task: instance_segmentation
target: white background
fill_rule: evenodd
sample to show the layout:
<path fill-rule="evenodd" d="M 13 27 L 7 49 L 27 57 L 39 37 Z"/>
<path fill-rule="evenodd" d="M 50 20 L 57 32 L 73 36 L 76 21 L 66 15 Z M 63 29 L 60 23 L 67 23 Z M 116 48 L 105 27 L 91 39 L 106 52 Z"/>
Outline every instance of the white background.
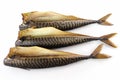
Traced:
<path fill-rule="evenodd" d="M 41 80 L 81 80 L 120 80 L 120 30 L 120 24 L 119 18 L 120 20 L 119 4 L 118 0 L 22 0 L 1 0 L 0 3 L 0 39 L 0 80 Z M 107 20 L 114 24 L 113 26 L 104 26 L 97 24 L 95 24 L 89 25 L 85 27 L 72 30 L 70 31 L 73 32 L 84 34 L 88 34 L 94 36 L 99 36 L 110 33 L 115 32 L 119 33 L 114 37 L 110 39 L 118 46 L 118 48 L 112 48 L 105 44 L 102 50 L 102 52 L 108 54 L 112 56 L 112 58 L 108 59 L 101 60 L 95 59 L 91 59 L 82 61 L 72 64 L 66 66 L 58 67 L 43 69 L 26 70 L 22 69 L 5 66 L 3 63 L 3 59 L 5 58 L 9 51 L 9 48 L 14 46 L 14 44 L 17 38 L 19 27 L 18 27 L 22 22 L 22 18 L 21 13 L 25 12 L 29 12 L 30 11 L 53 11 L 64 14 L 69 14 L 77 16 L 83 18 L 92 19 L 96 19 L 96 20 L 109 13 L 112 13 L 112 16 Z M 88 54 L 88 55 L 95 49 L 97 45 L 101 44 L 103 42 L 97 41 L 94 41 L 87 43 L 80 45 L 80 44 L 73 46 L 62 48 L 57 49 L 60 50 L 81 54 Z"/>

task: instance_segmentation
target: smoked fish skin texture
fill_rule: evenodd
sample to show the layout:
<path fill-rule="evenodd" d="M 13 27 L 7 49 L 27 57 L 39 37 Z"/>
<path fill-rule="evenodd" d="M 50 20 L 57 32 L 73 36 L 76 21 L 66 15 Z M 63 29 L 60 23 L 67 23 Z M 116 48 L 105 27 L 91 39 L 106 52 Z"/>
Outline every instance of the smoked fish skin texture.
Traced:
<path fill-rule="evenodd" d="M 72 45 L 79 44 L 91 41 L 99 40 L 113 47 L 117 47 L 108 39 L 110 38 L 116 34 L 117 33 L 113 33 L 99 37 L 95 37 L 87 35 L 80 34 L 74 33 L 69 32 L 60 30 L 53 27 L 46 27 L 44 28 L 40 28 L 32 29 L 30 28 L 25 30 L 19 31 L 18 38 L 18 39 L 15 44 L 17 46 L 38 46 L 46 48 L 55 48 L 68 46 Z"/>
<path fill-rule="evenodd" d="M 16 59 L 8 59 L 8 58 L 4 60 L 4 63 L 7 65 L 16 67 L 25 68 L 45 68 L 59 66 L 65 65 L 75 62 L 79 61 L 81 59 L 78 57 L 71 58 L 63 57 L 57 58 L 51 57 L 53 58 L 48 58 L 42 57 L 44 58 L 38 57 L 32 57 L 34 58 L 30 57 L 22 57 L 24 58 Z M 85 59 L 84 57 L 83 59 Z"/>
<path fill-rule="evenodd" d="M 33 38 L 22 40 L 17 40 L 15 44 L 17 45 L 15 46 L 38 46 L 48 48 L 55 48 L 64 47 L 72 45 L 79 44 L 91 41 L 98 40 L 102 40 L 100 38 L 92 37 L 87 37 L 73 36 L 67 36 L 69 37 L 63 36 L 50 36 L 52 37 L 47 37 Z"/>
<path fill-rule="evenodd" d="M 34 12 L 22 13 L 23 18 L 23 22 L 19 27 L 20 30 L 23 30 L 31 27 L 36 26 L 35 28 L 40 28 L 45 27 L 52 26 L 61 30 L 68 30 L 80 27 L 91 24 L 96 23 L 104 25 L 113 25 L 105 20 L 112 14 L 107 14 L 107 15 L 103 17 L 98 20 L 94 20 L 79 18 L 75 16 L 69 15 L 65 15 L 54 12 L 40 12 L 36 11 Z"/>
<path fill-rule="evenodd" d="M 29 21 L 28 23 L 24 23 L 19 26 L 19 29 L 22 30 L 35 26 L 35 28 L 39 28 L 51 26 L 61 30 L 69 30 L 80 27 L 90 24 L 96 23 L 99 21 L 93 20 L 71 20 L 69 21 L 48 21 L 44 22 L 36 21 Z"/>
<path fill-rule="evenodd" d="M 27 69 L 27 68 L 31 69 L 46 68 L 52 67 L 61 66 L 73 63 L 78 61 L 87 59 L 92 58 L 103 59 L 111 57 L 105 54 L 100 54 L 100 50 L 102 49 L 102 45 L 100 45 L 91 53 L 93 54 L 87 55 L 81 55 L 67 52 L 59 51 L 51 50 L 39 47 L 16 47 L 10 48 L 9 54 L 7 56 L 4 60 L 4 64 L 8 66 L 16 67 L 21 68 Z"/>

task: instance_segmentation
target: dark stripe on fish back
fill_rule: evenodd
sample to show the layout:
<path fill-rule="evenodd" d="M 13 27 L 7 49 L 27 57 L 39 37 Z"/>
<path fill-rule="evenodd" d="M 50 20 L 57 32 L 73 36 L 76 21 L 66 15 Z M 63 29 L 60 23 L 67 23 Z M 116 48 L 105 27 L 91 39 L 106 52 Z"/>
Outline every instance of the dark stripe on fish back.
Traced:
<path fill-rule="evenodd" d="M 20 28 L 19 26 L 20 30 L 26 29 L 32 26 L 36 26 L 38 28 L 45 27 L 49 26 L 54 27 L 61 30 L 68 30 L 80 27 L 86 25 L 94 23 L 95 23 L 99 22 L 95 20 L 71 20 L 67 21 L 48 21 L 44 22 L 36 21 L 31 21 L 26 24 L 27 25 L 29 26 L 23 26 L 25 25 L 22 26 L 21 24 Z"/>
<path fill-rule="evenodd" d="M 70 36 L 66 37 L 68 36 L 49 36 L 47 37 L 33 38 L 31 38 L 23 40 L 17 40 L 16 42 L 16 46 L 38 46 L 48 48 L 55 48 L 68 46 L 80 43 L 82 43 L 94 40 L 99 40 L 99 38 L 96 38 L 92 37 L 94 38 L 89 37 L 85 37 L 81 36 L 82 37 L 78 36 L 68 37 Z"/>
<path fill-rule="evenodd" d="M 80 60 L 87 59 L 90 57 L 66 57 L 62 56 L 64 57 L 56 57 L 58 58 L 54 57 L 22 57 L 18 59 L 14 59 L 8 58 L 10 59 L 6 58 L 4 61 L 4 64 L 10 66 L 22 68 L 34 68 L 32 69 L 37 68 L 45 68 L 59 66 L 65 65 L 75 62 L 79 61 Z"/>

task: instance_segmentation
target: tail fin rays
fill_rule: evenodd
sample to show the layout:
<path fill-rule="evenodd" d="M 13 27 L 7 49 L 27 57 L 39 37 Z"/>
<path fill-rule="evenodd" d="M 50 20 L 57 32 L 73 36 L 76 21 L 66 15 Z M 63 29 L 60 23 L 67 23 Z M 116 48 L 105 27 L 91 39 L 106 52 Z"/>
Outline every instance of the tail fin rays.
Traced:
<path fill-rule="evenodd" d="M 108 26 L 112 25 L 114 25 L 109 22 L 105 20 L 107 20 L 110 15 L 111 17 L 111 13 L 109 14 L 107 14 L 107 15 L 103 17 L 98 20 L 98 23 L 104 25 L 110 25 Z"/>
<path fill-rule="evenodd" d="M 103 42 L 115 48 L 117 48 L 117 46 L 111 41 L 108 39 L 110 38 L 117 34 L 118 33 L 110 33 L 112 34 L 105 35 L 100 37 L 102 42 Z"/>
<path fill-rule="evenodd" d="M 111 56 L 105 54 L 101 54 L 100 51 L 102 50 L 103 44 L 100 45 L 94 50 L 90 56 L 92 58 L 101 59 L 110 58 Z"/>

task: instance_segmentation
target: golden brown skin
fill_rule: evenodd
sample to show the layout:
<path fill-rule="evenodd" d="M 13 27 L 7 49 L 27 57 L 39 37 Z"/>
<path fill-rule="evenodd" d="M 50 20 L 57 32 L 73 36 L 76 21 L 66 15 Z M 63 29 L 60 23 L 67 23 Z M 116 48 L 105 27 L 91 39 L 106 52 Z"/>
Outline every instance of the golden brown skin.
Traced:
<path fill-rule="evenodd" d="M 65 15 L 54 12 L 50 11 L 46 12 L 42 12 L 34 11 L 32 12 L 22 13 L 23 19 L 23 23 L 27 22 L 31 20 L 38 21 L 50 21 L 63 20 L 79 20 L 79 19 L 83 20 L 85 19 L 74 17 L 76 16 L 69 15 Z"/>
<path fill-rule="evenodd" d="M 11 48 L 9 53 L 7 57 L 4 60 L 4 64 L 8 66 L 23 68 L 34 68 L 32 69 L 39 68 L 44 68 L 53 67 L 65 65 L 75 62 L 82 60 L 91 58 L 95 58 L 100 59 L 108 58 L 111 57 L 105 54 L 101 54 L 99 53 L 102 48 L 102 45 L 99 45 L 93 52 L 92 54 L 88 55 L 82 55 L 66 52 L 60 51 L 56 51 L 43 48 L 39 47 L 15 47 Z"/>
<path fill-rule="evenodd" d="M 79 18 L 75 16 L 69 15 L 65 15 L 54 12 L 44 12 L 32 11 L 34 12 L 22 13 L 23 19 L 23 25 L 22 23 L 19 27 L 21 31 L 22 30 L 29 28 L 33 26 L 37 26 L 34 28 L 40 28 L 45 27 L 52 26 L 58 29 L 63 30 L 68 30 L 84 26 L 90 24 L 96 23 L 106 25 L 113 25 L 105 20 L 112 14 L 109 14 L 105 16 L 98 20 L 91 20 L 87 19 Z"/>

